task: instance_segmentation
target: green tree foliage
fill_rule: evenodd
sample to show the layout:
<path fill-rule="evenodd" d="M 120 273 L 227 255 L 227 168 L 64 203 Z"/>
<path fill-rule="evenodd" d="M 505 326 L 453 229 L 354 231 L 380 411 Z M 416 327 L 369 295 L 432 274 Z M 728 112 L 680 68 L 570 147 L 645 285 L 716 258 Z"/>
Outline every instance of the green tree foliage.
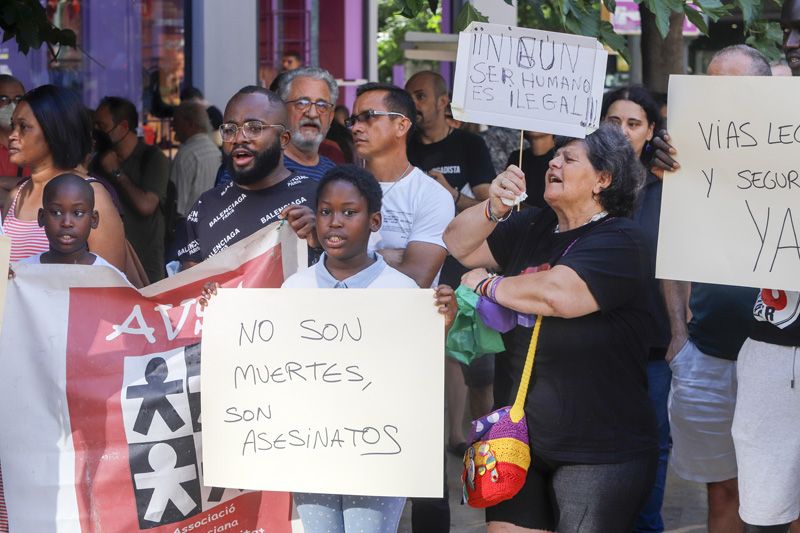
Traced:
<path fill-rule="evenodd" d="M 694 0 L 693 5 L 685 0 L 636 0 L 655 15 L 657 28 L 662 38 L 666 37 L 669 27 L 669 20 L 671 12 L 683 12 L 703 33 L 708 34 L 707 20 L 716 21 L 738 9 L 742 14 L 749 37 L 747 43 L 757 48 L 771 58 L 779 57 L 780 51 L 778 46 L 782 38 L 779 26 L 775 23 L 767 23 L 759 20 L 762 14 L 764 1 L 756 0 Z M 597 38 L 627 58 L 627 47 L 624 37 L 616 34 L 609 22 L 600 20 L 601 4 L 612 13 L 616 7 L 616 0 L 518 0 L 518 11 L 521 25 L 542 29 L 583 35 Z M 430 7 L 422 0 L 395 0 L 396 7 L 404 16 L 413 17 L 423 15 Z M 456 31 L 460 31 L 473 21 L 486 21 L 485 17 L 470 4 L 466 4 L 457 18 Z M 779 5 L 780 0 L 765 0 Z M 497 0 L 510 4 L 513 0 Z"/>
<path fill-rule="evenodd" d="M 2 43 L 12 39 L 16 41 L 19 51 L 26 55 L 31 48 L 38 49 L 45 43 L 53 55 L 57 56 L 57 49 L 63 46 L 76 47 L 76 36 L 73 31 L 57 28 L 48 20 L 42 3 L 38 0 L 0 0 L 0 27 L 3 33 Z"/>
<path fill-rule="evenodd" d="M 383 82 L 392 82 L 392 66 L 404 63 L 405 59 L 401 44 L 404 40 L 407 31 L 420 31 L 440 33 L 441 12 L 437 3 L 420 0 L 384 0 L 379 3 L 378 12 L 379 27 L 378 32 L 378 59 L 379 79 Z"/>

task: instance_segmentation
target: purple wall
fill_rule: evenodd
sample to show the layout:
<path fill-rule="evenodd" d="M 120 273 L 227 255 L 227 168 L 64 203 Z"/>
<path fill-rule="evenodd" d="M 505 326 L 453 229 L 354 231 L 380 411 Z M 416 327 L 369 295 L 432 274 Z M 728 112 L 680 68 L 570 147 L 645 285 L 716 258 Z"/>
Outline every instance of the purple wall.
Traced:
<path fill-rule="evenodd" d="M 0 59 L 0 68 L 5 67 L 21 80 L 27 89 L 49 83 L 81 89 L 84 105 L 94 108 L 102 97 L 108 95 L 122 96 L 131 100 L 141 109 L 142 85 L 141 30 L 141 3 L 129 0 L 84 0 L 82 7 L 83 36 L 79 36 L 78 43 L 95 61 L 84 54 L 80 71 L 51 70 L 47 69 L 47 54 L 45 45 L 41 50 L 31 50 L 27 56 L 19 53 L 14 42 L 5 43 L 0 50 L 8 50 L 8 60 Z"/>
<path fill-rule="evenodd" d="M 442 0 L 441 5 L 441 9 L 442 21 L 440 27 L 440 31 L 443 33 L 451 33 L 453 27 L 452 0 Z M 452 71 L 454 64 L 453 62 L 448 62 L 442 61 L 439 70 L 448 87 L 452 90 Z"/>
<path fill-rule="evenodd" d="M 365 77 L 364 66 L 364 34 L 362 30 L 364 23 L 364 2 L 360 0 L 345 0 L 344 5 L 346 17 L 346 26 L 349 30 L 345 32 L 344 51 L 344 79 L 356 79 Z M 344 95 L 344 104 L 351 110 L 355 99 L 356 87 L 345 87 L 343 91 Z"/>
<path fill-rule="evenodd" d="M 101 65 L 87 58 L 84 59 L 84 86 L 83 93 L 84 103 L 94 109 L 102 97 L 109 95 L 126 97 L 141 107 L 142 82 L 141 31 L 141 3 L 128 0 L 86 0 L 85 11 L 84 42 L 87 50 Z"/>

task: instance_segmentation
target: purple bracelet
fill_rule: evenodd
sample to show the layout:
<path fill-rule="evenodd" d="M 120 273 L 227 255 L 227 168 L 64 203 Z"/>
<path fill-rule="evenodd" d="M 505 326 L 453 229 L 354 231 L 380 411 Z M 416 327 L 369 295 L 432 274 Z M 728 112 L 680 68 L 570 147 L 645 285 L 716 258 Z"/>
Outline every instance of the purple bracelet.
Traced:
<path fill-rule="evenodd" d="M 497 303 L 496 294 L 496 290 L 500 283 L 504 278 L 504 276 L 497 276 L 493 279 L 489 289 L 488 293 L 488 298 L 493 302 Z"/>

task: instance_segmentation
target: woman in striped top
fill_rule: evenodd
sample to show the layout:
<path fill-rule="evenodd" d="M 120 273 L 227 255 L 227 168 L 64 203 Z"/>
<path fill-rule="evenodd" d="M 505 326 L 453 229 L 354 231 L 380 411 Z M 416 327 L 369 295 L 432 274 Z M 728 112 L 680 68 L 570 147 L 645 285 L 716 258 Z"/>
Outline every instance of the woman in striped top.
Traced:
<path fill-rule="evenodd" d="M 55 176 L 68 172 L 82 174 L 76 170 L 91 149 L 91 121 L 78 96 L 70 90 L 52 85 L 44 85 L 31 90 L 23 96 L 12 117 L 12 132 L 9 137 L 9 157 L 13 164 L 31 168 L 31 177 L 12 190 L 3 208 L 3 230 L 12 240 L 11 261 L 14 262 L 48 250 L 48 242 L 43 229 L 39 227 L 37 220 L 38 211 L 42 206 L 43 187 Z M 89 238 L 89 248 L 122 271 L 125 267 L 125 240 L 122 222 L 109 194 L 101 183 L 92 182 L 101 223 Z"/>

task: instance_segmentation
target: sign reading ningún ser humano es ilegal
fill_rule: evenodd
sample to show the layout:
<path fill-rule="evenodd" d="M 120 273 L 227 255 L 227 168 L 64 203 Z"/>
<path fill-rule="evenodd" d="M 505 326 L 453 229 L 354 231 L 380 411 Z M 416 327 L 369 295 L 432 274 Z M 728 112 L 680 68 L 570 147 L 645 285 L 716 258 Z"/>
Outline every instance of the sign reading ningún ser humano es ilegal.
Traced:
<path fill-rule="evenodd" d="M 460 33 L 451 106 L 454 118 L 468 122 L 582 138 L 599 127 L 607 58 L 607 53 L 595 38 L 502 25 L 474 22 Z"/>

